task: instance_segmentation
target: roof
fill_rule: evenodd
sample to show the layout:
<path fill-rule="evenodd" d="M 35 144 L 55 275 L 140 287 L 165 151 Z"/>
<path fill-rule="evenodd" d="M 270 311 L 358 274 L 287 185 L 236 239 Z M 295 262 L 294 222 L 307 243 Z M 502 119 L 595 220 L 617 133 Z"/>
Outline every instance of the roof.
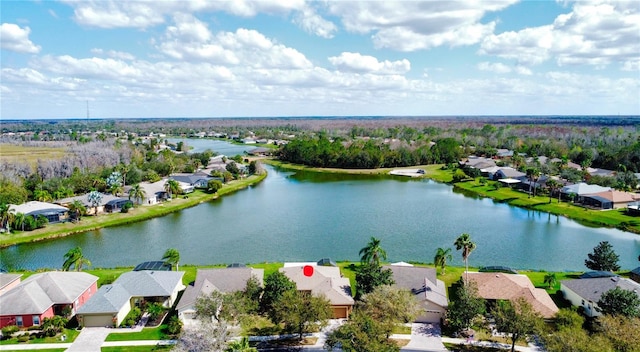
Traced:
<path fill-rule="evenodd" d="M 89 192 L 82 195 L 71 197 L 60 199 L 55 201 L 56 204 L 70 204 L 77 200 L 81 202 L 84 206 L 93 206 L 88 199 Z M 111 194 L 105 193 L 101 193 L 102 197 L 100 203 L 100 207 L 114 200 L 129 200 L 126 198 L 118 197 Z"/>
<path fill-rule="evenodd" d="M 631 275 L 632 274 L 640 275 L 640 267 L 638 267 L 630 271 Z"/>
<path fill-rule="evenodd" d="M 558 310 L 558 308 L 549 295 L 544 289 L 535 288 L 531 281 L 527 276 L 519 274 L 493 273 L 469 272 L 468 274 L 470 282 L 475 282 L 478 288 L 478 295 L 484 299 L 497 300 L 514 300 L 518 298 L 523 298 L 529 303 L 535 311 L 539 313 L 545 318 L 550 318 L 554 316 Z"/>
<path fill-rule="evenodd" d="M 332 260 L 329 258 L 323 258 L 317 262 L 317 265 L 320 266 L 337 266 L 336 262 Z"/>
<path fill-rule="evenodd" d="M 186 183 L 191 185 L 201 180 L 207 180 L 207 181 L 212 179 L 214 178 L 209 175 L 207 175 L 203 173 L 196 173 L 190 174 L 186 173 L 183 173 L 179 174 L 171 174 L 170 178 L 180 182 Z"/>
<path fill-rule="evenodd" d="M 589 278 L 595 278 L 610 277 L 614 277 L 619 276 L 614 273 L 609 271 L 589 271 L 591 272 L 586 272 L 579 276 L 580 279 Z"/>
<path fill-rule="evenodd" d="M 597 201 L 601 203 L 602 204 L 610 204 L 614 203 L 610 200 L 596 195 L 585 195 L 584 198 L 587 199 L 592 199 Z"/>
<path fill-rule="evenodd" d="M 598 193 L 611 190 L 611 187 L 604 187 L 597 185 L 590 185 L 582 182 L 580 183 L 566 186 L 561 189 L 561 193 L 566 193 L 564 194 L 573 193 L 582 196 L 582 195 Z"/>
<path fill-rule="evenodd" d="M 76 301 L 79 296 L 90 287 L 97 282 L 98 277 L 84 272 L 59 272 L 55 271 L 35 274 L 26 279 L 20 284 L 3 295 L 0 301 L 0 314 L 5 315 L 36 314 L 42 313 L 54 304 L 70 304 Z"/>
<path fill-rule="evenodd" d="M 61 206 L 57 204 L 50 203 L 37 201 L 30 201 L 19 205 L 15 205 L 11 204 L 9 209 L 13 209 L 16 213 L 21 213 L 26 215 L 33 214 L 59 213 L 67 212 L 69 210 L 65 207 Z"/>
<path fill-rule="evenodd" d="M 310 276 L 305 275 L 304 270 L 305 266 L 291 266 L 278 269 L 296 284 L 299 291 L 311 291 L 312 294 L 319 295 L 323 295 L 330 301 L 331 305 L 354 305 L 354 300 L 351 295 L 351 288 L 349 279 L 341 276 L 339 267 L 326 266 L 308 265 L 314 268 Z"/>
<path fill-rule="evenodd" d="M 20 279 L 23 275 L 21 274 L 14 274 L 0 273 L 0 289 L 1 289 L 9 285 L 15 281 Z"/>
<path fill-rule="evenodd" d="M 171 271 L 172 267 L 172 265 L 164 261 L 148 261 L 139 264 L 132 270 L 135 271 L 148 270 L 167 271 Z"/>
<path fill-rule="evenodd" d="M 479 272 L 501 272 L 508 273 L 517 274 L 519 273 L 515 270 L 509 267 L 503 266 L 486 266 L 479 269 Z"/>
<path fill-rule="evenodd" d="M 396 287 L 409 290 L 420 300 L 428 300 L 442 307 L 448 307 L 448 302 L 446 292 L 446 287 L 443 281 L 437 279 L 436 270 L 432 268 L 410 266 L 398 265 L 392 265 L 388 266 L 383 266 L 383 269 L 388 269 L 392 271 Z"/>
<path fill-rule="evenodd" d="M 640 284 L 629 279 L 617 277 L 606 277 L 604 278 L 591 278 L 583 279 L 565 280 L 561 281 L 561 284 L 575 293 L 584 299 L 593 302 L 598 302 L 602 294 L 617 287 L 626 290 L 635 291 L 640 299 Z"/>
<path fill-rule="evenodd" d="M 164 186 L 167 180 L 166 178 L 165 178 L 161 180 L 153 183 L 145 182 L 140 182 L 139 185 L 145 192 L 147 198 L 155 195 L 158 193 L 166 193 Z"/>
<path fill-rule="evenodd" d="M 587 196 L 592 197 L 598 196 L 597 197 L 611 201 L 615 203 L 630 203 L 640 199 L 640 195 L 636 195 L 632 193 L 628 192 L 624 192 L 610 189 L 610 190 L 602 192 L 591 194 Z"/>
<path fill-rule="evenodd" d="M 504 175 L 505 177 L 510 178 L 517 178 L 521 177 L 526 176 L 526 174 L 510 167 L 502 167 L 495 173 L 500 173 Z"/>
<path fill-rule="evenodd" d="M 229 268 L 209 269 L 198 269 L 196 275 L 196 280 L 193 285 L 189 285 L 186 289 L 177 305 L 177 309 L 182 309 L 194 305 L 198 297 L 202 294 L 208 294 L 214 291 L 219 291 L 223 293 L 227 293 L 245 290 L 247 281 L 252 277 L 256 278 L 258 282 L 262 285 L 264 276 L 264 269 L 256 269 L 248 267 L 227 267 Z"/>
<path fill-rule="evenodd" d="M 122 285 L 116 284 L 112 284 L 108 285 L 103 285 L 93 297 L 86 303 L 78 309 L 77 313 L 80 314 L 115 313 L 119 312 L 122 307 L 126 304 L 132 296 Z"/>
<path fill-rule="evenodd" d="M 124 273 L 114 282 L 123 286 L 133 296 L 143 296 L 147 297 L 156 296 L 163 296 L 161 297 L 171 296 L 176 287 L 182 285 L 183 271 L 133 271 Z"/>

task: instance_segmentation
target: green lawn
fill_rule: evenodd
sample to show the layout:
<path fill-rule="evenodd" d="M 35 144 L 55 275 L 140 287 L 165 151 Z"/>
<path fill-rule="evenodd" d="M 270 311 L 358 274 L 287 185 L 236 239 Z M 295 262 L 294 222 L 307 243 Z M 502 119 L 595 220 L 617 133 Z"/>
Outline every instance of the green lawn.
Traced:
<path fill-rule="evenodd" d="M 103 352 L 142 352 L 165 351 L 169 351 L 174 347 L 171 345 L 156 345 L 154 346 L 129 346 L 107 347 L 102 347 L 101 350 Z"/>
<path fill-rule="evenodd" d="M 80 332 L 74 329 L 64 329 L 63 333 L 52 337 L 37 338 L 26 342 L 18 342 L 17 337 L 0 341 L 0 345 L 25 344 L 62 343 L 70 343 L 74 341 Z M 62 341 L 60 337 L 64 333 L 67 337 L 65 341 Z"/>
<path fill-rule="evenodd" d="M 63 352 L 67 350 L 66 348 L 63 348 L 59 349 L 39 349 L 33 351 L 42 352 Z M 23 352 L 26 350 L 10 350 L 2 349 L 3 352 Z"/>
<path fill-rule="evenodd" d="M 170 338 L 163 332 L 167 325 L 163 324 L 158 327 L 154 328 L 143 328 L 142 332 L 120 333 L 112 333 L 108 335 L 105 341 L 123 341 L 146 340 L 162 340 Z"/>

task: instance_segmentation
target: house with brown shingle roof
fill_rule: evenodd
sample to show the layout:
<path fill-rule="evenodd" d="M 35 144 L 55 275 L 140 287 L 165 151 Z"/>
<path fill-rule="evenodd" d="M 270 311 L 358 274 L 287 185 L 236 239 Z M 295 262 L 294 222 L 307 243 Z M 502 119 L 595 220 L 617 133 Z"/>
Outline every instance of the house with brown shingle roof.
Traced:
<path fill-rule="evenodd" d="M 338 267 L 330 266 L 319 266 L 315 263 L 301 265 L 286 265 L 278 270 L 295 283 L 298 291 L 302 291 L 309 292 L 314 295 L 323 296 L 329 300 L 333 313 L 333 318 L 336 319 L 348 318 L 353 308 L 355 302 L 351 294 L 351 288 L 349 279 L 342 277 Z"/>
<path fill-rule="evenodd" d="M 527 302 L 531 304 L 532 308 L 544 318 L 551 318 L 557 313 L 558 308 L 549 295 L 544 289 L 535 288 L 527 276 L 519 274 L 493 273 L 484 272 L 468 272 L 469 281 L 473 282 L 477 285 L 479 297 L 489 300 L 514 300 L 518 298 L 524 298 Z"/>
<path fill-rule="evenodd" d="M 611 189 L 606 191 L 585 195 L 582 202 L 586 205 L 592 205 L 597 206 L 603 209 L 615 209 L 626 208 L 631 203 L 640 200 L 640 195 L 628 192 L 625 192 Z"/>

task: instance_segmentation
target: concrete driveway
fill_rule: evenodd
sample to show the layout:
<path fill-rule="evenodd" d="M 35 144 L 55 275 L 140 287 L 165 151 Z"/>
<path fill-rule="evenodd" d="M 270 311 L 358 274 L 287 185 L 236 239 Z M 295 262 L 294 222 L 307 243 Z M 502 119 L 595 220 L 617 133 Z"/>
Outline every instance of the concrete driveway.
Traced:
<path fill-rule="evenodd" d="M 413 323 L 411 331 L 411 339 L 409 343 L 400 350 L 403 351 L 410 352 L 417 351 L 423 351 L 444 352 L 448 351 L 444 346 L 441 336 L 440 326 L 436 323 Z"/>

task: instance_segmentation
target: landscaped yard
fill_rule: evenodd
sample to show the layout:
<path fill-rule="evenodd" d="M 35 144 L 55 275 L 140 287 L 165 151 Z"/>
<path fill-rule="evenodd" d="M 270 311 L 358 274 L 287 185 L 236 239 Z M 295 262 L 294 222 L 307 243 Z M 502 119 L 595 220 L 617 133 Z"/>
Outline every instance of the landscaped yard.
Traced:
<path fill-rule="evenodd" d="M 0 345 L 20 344 L 24 344 L 61 343 L 70 343 L 74 341 L 80 332 L 74 329 L 64 329 L 63 332 L 53 337 L 34 338 L 25 342 L 19 342 L 17 337 L 12 338 L 0 341 Z M 63 342 L 61 338 L 62 334 L 66 335 L 66 338 Z"/>
<path fill-rule="evenodd" d="M 120 333 L 112 333 L 108 335 L 105 341 L 122 341 L 145 340 L 159 340 L 170 339 L 164 332 L 167 325 L 163 324 L 158 327 L 154 328 L 143 328 L 142 332 Z"/>

